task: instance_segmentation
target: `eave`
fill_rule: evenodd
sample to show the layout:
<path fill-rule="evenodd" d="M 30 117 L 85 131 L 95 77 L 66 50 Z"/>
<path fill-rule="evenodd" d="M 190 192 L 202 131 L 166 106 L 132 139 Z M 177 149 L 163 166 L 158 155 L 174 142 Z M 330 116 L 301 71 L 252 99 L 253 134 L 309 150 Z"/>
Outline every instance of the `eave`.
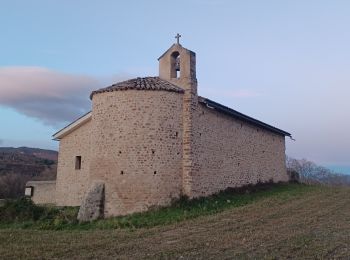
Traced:
<path fill-rule="evenodd" d="M 199 102 L 203 103 L 204 104 L 208 107 L 216 110 L 220 112 L 249 123 L 253 125 L 257 126 L 275 133 L 283 136 L 287 136 L 291 137 L 291 134 L 285 131 L 270 125 L 258 120 L 243 114 L 237 111 L 225 106 L 211 100 L 203 97 L 199 97 Z"/>
<path fill-rule="evenodd" d="M 92 112 L 90 111 L 76 120 L 71 123 L 62 129 L 57 132 L 52 136 L 54 138 L 52 139 L 58 141 L 60 140 L 65 136 L 72 132 L 78 128 L 82 125 L 86 123 L 91 120 L 92 114 Z"/>

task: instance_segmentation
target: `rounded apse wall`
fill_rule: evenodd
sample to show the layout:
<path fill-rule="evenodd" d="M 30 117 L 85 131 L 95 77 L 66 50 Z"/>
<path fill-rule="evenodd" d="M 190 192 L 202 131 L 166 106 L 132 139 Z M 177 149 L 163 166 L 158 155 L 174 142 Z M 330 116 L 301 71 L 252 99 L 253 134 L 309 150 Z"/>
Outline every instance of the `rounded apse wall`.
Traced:
<path fill-rule="evenodd" d="M 151 206 L 168 204 L 172 199 L 180 195 L 182 183 L 182 94 L 178 93 L 158 90 L 119 90 L 119 91 L 99 93 L 93 96 L 91 139 L 91 149 L 90 180 L 101 180 L 105 182 L 105 216 L 120 215 L 145 210 Z"/>

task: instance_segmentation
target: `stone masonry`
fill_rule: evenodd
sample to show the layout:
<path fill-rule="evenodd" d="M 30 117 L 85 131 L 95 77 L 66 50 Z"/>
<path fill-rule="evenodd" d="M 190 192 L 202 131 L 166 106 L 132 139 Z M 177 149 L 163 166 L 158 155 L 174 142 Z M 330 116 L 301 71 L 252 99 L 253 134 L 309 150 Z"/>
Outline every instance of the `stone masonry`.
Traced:
<path fill-rule="evenodd" d="M 152 207 L 167 205 L 173 200 L 183 195 L 193 198 L 212 194 L 228 188 L 272 180 L 276 182 L 288 180 L 285 164 L 285 138 L 289 133 L 249 117 L 206 98 L 198 96 L 196 73 L 196 54 L 175 43 L 159 59 L 159 77 L 137 78 L 115 84 L 91 93 L 92 111 L 55 134 L 54 138 L 60 141 L 59 157 L 55 196 L 57 205 L 77 206 L 82 204 L 83 198 L 89 198 L 88 194 L 96 188 L 96 182 L 104 184 L 104 217 L 123 215 L 147 210 Z"/>
<path fill-rule="evenodd" d="M 55 194 L 56 182 L 54 181 L 30 181 L 26 183 L 26 187 L 30 187 L 32 190 L 33 195 L 31 199 L 34 203 L 39 204 L 55 204 L 56 202 Z"/>
<path fill-rule="evenodd" d="M 74 131 L 70 133 L 60 140 L 57 172 L 56 189 L 56 204 L 59 206 L 80 206 L 85 193 L 89 186 L 90 167 L 91 135 L 91 120 L 89 120 Z M 82 160 L 81 169 L 75 169 L 75 156 L 81 156 Z"/>

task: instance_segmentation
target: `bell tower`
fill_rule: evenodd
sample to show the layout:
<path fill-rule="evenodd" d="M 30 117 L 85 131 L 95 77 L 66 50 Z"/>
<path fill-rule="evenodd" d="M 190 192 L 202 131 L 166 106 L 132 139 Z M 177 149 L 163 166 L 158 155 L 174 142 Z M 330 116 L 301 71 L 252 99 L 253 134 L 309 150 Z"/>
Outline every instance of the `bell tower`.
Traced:
<path fill-rule="evenodd" d="M 182 35 L 178 34 L 175 37 L 177 42 L 170 47 L 163 55 L 158 58 L 159 64 L 159 77 L 183 88 L 192 92 L 197 95 L 197 90 L 196 67 L 196 54 L 193 52 L 181 46 L 179 40 Z"/>
<path fill-rule="evenodd" d="M 196 55 L 194 52 L 182 47 L 179 41 L 181 34 L 175 35 L 176 41 L 163 55 L 159 57 L 159 77 L 164 80 L 168 81 L 184 89 L 183 102 L 183 110 L 182 114 L 183 122 L 183 133 L 182 170 L 182 194 L 191 198 L 193 193 L 193 179 L 195 172 L 195 161 L 193 149 L 194 149 L 194 130 L 196 123 L 196 119 L 195 117 L 198 104 L 197 84 L 196 73 Z"/>

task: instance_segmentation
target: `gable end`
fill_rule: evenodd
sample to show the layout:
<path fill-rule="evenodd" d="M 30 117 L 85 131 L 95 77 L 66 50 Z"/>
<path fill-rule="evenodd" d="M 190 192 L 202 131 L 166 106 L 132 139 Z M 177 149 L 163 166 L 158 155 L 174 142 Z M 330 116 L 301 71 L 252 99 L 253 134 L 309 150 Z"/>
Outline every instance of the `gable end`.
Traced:
<path fill-rule="evenodd" d="M 92 114 L 92 112 L 90 111 L 76 120 L 71 123 L 62 129 L 57 132 L 52 136 L 54 141 L 55 140 L 58 141 L 81 126 L 82 125 L 91 120 Z"/>

